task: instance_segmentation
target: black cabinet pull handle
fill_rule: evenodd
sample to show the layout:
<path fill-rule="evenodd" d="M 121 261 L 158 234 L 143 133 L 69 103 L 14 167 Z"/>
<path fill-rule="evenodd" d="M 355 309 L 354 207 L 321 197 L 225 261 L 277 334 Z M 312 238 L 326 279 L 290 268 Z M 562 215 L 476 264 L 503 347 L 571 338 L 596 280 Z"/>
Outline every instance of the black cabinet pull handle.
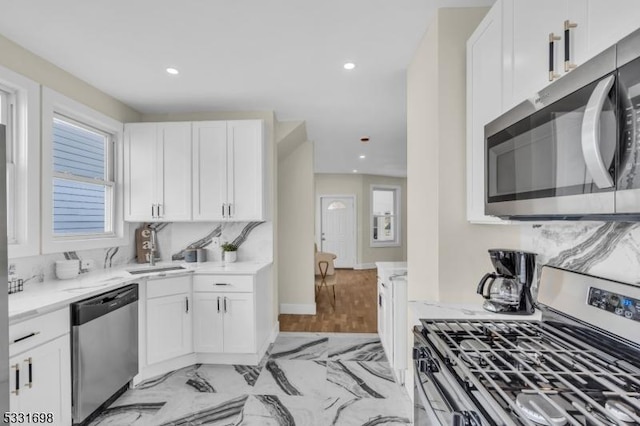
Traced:
<path fill-rule="evenodd" d="M 222 216 L 224 219 L 225 215 L 225 203 L 223 203 L 221 207 L 222 209 Z"/>
<path fill-rule="evenodd" d="M 227 313 L 227 297 L 224 297 L 224 312 Z"/>
<path fill-rule="evenodd" d="M 562 38 L 558 36 L 557 37 L 554 33 L 550 33 L 549 36 L 549 71 L 548 69 L 549 75 L 549 81 L 553 81 L 555 79 L 560 76 L 555 71 L 554 57 L 555 49 L 555 42 L 560 40 Z"/>
<path fill-rule="evenodd" d="M 28 382 L 25 386 L 32 388 L 33 384 L 33 372 L 32 361 L 32 357 L 28 357 L 30 358 L 23 360 L 28 363 Z"/>
<path fill-rule="evenodd" d="M 579 25 L 577 23 L 573 23 L 569 20 L 565 20 L 564 23 L 564 71 L 568 72 L 575 68 L 576 68 L 576 64 L 571 62 L 571 57 L 570 52 L 571 48 L 570 43 L 570 30 L 575 28 Z"/>
<path fill-rule="evenodd" d="M 217 297 L 217 312 L 220 313 L 220 297 Z"/>
<path fill-rule="evenodd" d="M 233 205 L 229 204 L 228 205 L 228 216 L 229 218 L 232 217 L 231 210 L 231 206 Z"/>
<path fill-rule="evenodd" d="M 16 364 L 11 367 L 15 369 L 15 390 L 14 390 L 10 392 L 16 395 L 16 396 L 19 395 L 20 387 L 20 368 L 19 363 Z"/>
<path fill-rule="evenodd" d="M 39 334 L 41 332 L 33 332 L 29 334 L 14 340 L 13 343 L 17 343 L 26 340 Z"/>
<path fill-rule="evenodd" d="M 186 305 L 185 312 L 188 313 L 189 311 L 189 301 L 188 297 L 185 297 L 185 307 Z"/>

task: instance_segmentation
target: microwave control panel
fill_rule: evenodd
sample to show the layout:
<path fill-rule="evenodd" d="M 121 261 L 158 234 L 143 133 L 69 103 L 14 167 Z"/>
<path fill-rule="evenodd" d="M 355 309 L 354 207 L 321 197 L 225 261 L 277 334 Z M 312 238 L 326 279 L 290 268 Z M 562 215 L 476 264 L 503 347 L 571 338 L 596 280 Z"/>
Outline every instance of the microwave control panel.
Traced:
<path fill-rule="evenodd" d="M 640 322 L 640 300 L 597 288 L 593 287 L 589 288 L 588 304 L 592 306 L 612 313 L 616 315 Z"/>

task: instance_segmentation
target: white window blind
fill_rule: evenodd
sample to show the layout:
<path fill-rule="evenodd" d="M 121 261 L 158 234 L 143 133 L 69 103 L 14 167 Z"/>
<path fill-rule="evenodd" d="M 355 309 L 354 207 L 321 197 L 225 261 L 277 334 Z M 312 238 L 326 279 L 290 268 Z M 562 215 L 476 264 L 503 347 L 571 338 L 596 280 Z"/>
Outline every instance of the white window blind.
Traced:
<path fill-rule="evenodd" d="M 111 136 L 109 134 L 74 121 L 62 116 L 56 116 L 53 123 L 53 236 L 110 234 L 114 231 L 112 225 L 113 209 L 113 169 Z"/>

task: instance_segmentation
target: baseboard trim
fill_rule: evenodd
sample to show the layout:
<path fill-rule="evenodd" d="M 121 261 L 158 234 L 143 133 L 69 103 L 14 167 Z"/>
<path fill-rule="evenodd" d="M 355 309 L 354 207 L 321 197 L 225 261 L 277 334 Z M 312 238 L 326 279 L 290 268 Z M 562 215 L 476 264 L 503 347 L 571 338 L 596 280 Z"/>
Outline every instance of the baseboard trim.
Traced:
<path fill-rule="evenodd" d="M 316 315 L 316 303 L 311 304 L 280 304 L 280 314 L 308 315 Z"/>
<path fill-rule="evenodd" d="M 353 269 L 356 270 L 375 269 L 376 269 L 376 267 L 375 263 L 364 263 L 360 264 L 356 264 Z"/>

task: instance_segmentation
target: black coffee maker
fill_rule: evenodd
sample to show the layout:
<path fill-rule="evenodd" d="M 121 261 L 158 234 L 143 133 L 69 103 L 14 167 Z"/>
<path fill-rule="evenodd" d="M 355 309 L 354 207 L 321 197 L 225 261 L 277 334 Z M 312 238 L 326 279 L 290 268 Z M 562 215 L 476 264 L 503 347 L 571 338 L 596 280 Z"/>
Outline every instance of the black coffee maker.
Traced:
<path fill-rule="evenodd" d="M 536 254 L 522 251 L 498 249 L 489 249 L 488 251 L 493 265 L 496 271 L 484 275 L 477 287 L 477 293 L 482 295 L 485 299 L 483 306 L 488 311 L 505 314 L 517 314 L 524 315 L 533 314 L 535 309 L 531 293 L 531 287 L 534 278 L 535 262 Z"/>

